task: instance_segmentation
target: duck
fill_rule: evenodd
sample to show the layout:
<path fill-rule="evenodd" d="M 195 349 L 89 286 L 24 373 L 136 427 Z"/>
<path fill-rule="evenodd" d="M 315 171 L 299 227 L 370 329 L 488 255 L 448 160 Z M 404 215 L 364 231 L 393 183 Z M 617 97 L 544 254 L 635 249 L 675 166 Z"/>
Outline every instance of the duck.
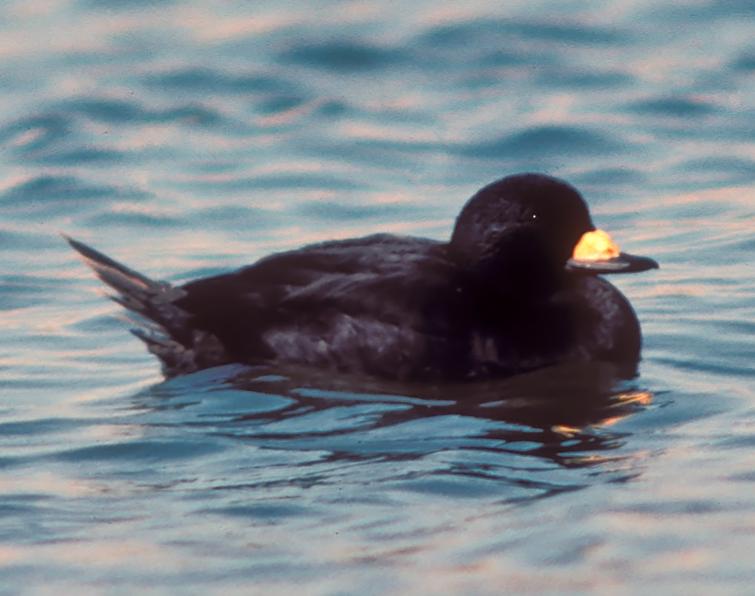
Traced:
<path fill-rule="evenodd" d="M 595 227 L 583 196 L 567 182 L 543 173 L 522 173 L 504 177 L 478 190 L 461 209 L 448 241 L 382 233 L 351 239 L 327 241 L 269 255 L 237 270 L 176 285 L 151 279 L 70 236 L 64 238 L 113 292 L 109 297 L 136 315 L 141 324 L 131 330 L 159 360 L 166 378 L 231 363 L 280 366 L 292 365 L 401 381 L 450 382 L 507 377 L 551 366 L 572 363 L 605 362 L 636 373 L 642 342 L 639 320 L 628 299 L 602 275 L 641 272 L 659 267 L 655 260 L 622 252 L 607 233 Z"/>

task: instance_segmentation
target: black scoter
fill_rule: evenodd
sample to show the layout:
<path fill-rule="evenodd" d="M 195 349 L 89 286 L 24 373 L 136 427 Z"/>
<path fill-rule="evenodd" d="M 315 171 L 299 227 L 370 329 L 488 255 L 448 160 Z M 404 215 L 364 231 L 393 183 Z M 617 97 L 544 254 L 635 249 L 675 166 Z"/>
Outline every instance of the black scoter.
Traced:
<path fill-rule="evenodd" d="M 628 300 L 599 274 L 637 272 L 659 267 L 652 259 L 621 253 L 606 233 L 595 228 L 586 205 L 578 191 L 564 181 L 545 175 L 528 173 L 505 177 L 479 190 L 461 209 L 449 242 L 387 234 L 315 244 L 268 256 L 236 271 L 175 286 L 147 278 L 78 241 L 66 238 L 105 283 L 117 291 L 111 298 L 148 321 L 133 331 L 161 361 L 166 377 L 227 363 L 296 364 L 402 380 L 460 380 L 507 376 L 555 364 L 601 360 L 634 370 L 640 357 L 641 335 L 638 320 Z"/>

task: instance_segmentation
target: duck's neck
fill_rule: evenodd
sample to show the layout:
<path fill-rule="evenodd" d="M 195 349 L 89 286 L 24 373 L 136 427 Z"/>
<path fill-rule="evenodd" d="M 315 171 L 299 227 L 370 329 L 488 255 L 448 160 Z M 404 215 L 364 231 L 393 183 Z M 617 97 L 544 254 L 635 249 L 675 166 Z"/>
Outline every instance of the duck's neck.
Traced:
<path fill-rule="evenodd" d="M 467 282 L 475 287 L 479 291 L 483 292 L 507 303 L 524 305 L 531 304 L 539 304 L 549 299 L 562 288 L 565 282 L 565 272 L 554 268 L 536 267 L 519 267 L 513 266 L 502 270 L 490 271 L 485 269 L 468 271 L 465 275 Z"/>

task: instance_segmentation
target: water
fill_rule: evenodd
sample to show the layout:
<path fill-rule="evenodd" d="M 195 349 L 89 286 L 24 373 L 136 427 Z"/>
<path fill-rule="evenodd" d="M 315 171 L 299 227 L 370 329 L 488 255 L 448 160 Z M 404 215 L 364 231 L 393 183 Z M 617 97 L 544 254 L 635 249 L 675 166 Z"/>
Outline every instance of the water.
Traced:
<path fill-rule="evenodd" d="M 0 8 L 0 248 L 0 557 L 3 592 L 130 591 L 366 593 L 443 592 L 750 593 L 755 526 L 755 322 L 755 50 L 751 1 L 465 2 L 176 2 L 151 0 L 6 0 Z M 155 277 L 179 281 L 243 265 L 267 253 L 321 239 L 388 231 L 444 238 L 466 197 L 501 175 L 526 170 L 548 171 L 576 183 L 591 204 L 595 220 L 628 250 L 657 258 L 662 270 L 614 280 L 636 307 L 646 342 L 640 376 L 620 383 L 599 365 L 472 387 L 394 386 L 303 371 L 226 367 L 163 383 L 156 362 L 128 332 L 95 280 L 57 234 L 69 233 Z"/>

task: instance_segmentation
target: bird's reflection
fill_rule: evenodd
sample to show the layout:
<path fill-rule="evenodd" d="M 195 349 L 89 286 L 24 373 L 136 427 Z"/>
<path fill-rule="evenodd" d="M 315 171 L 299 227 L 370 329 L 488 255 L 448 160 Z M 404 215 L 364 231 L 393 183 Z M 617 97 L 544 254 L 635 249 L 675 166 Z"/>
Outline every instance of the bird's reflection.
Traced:
<path fill-rule="evenodd" d="M 298 368 L 276 369 L 276 376 L 271 378 L 264 370 L 252 369 L 235 376 L 230 382 L 238 389 L 265 390 L 287 395 L 293 393 L 302 396 L 311 393 L 305 388 L 314 388 L 321 393 L 330 392 L 331 399 L 316 400 L 319 407 L 327 407 L 335 401 L 363 398 L 367 400 L 383 399 L 411 404 L 413 415 L 455 414 L 503 421 L 535 427 L 572 432 L 586 426 L 609 426 L 652 401 L 652 394 L 638 388 L 615 366 L 601 363 L 556 366 L 500 380 L 459 384 L 419 384 L 397 383 Z"/>
<path fill-rule="evenodd" d="M 562 468 L 594 466 L 625 457 L 610 454 L 625 443 L 628 434 L 611 428 L 618 422 L 651 404 L 653 395 L 613 365 L 595 363 L 554 367 L 502 380 L 453 385 L 415 385 L 366 379 L 300 368 L 233 367 L 208 371 L 162 383 L 139 396 L 140 405 L 155 409 L 184 408 L 184 423 L 213 425 L 214 432 L 276 448 L 331 450 L 333 458 L 355 460 L 379 457 L 397 459 L 416 457 L 443 449 L 445 433 L 449 433 L 449 448 L 524 455 L 555 463 Z M 400 449 L 365 448 L 365 443 L 381 444 L 387 431 L 393 441 L 403 443 Z M 219 398 L 218 390 L 234 392 L 233 407 L 210 405 Z M 271 407 L 257 407 L 260 401 L 278 399 Z M 195 419 L 190 413 L 199 403 L 204 409 Z"/>

